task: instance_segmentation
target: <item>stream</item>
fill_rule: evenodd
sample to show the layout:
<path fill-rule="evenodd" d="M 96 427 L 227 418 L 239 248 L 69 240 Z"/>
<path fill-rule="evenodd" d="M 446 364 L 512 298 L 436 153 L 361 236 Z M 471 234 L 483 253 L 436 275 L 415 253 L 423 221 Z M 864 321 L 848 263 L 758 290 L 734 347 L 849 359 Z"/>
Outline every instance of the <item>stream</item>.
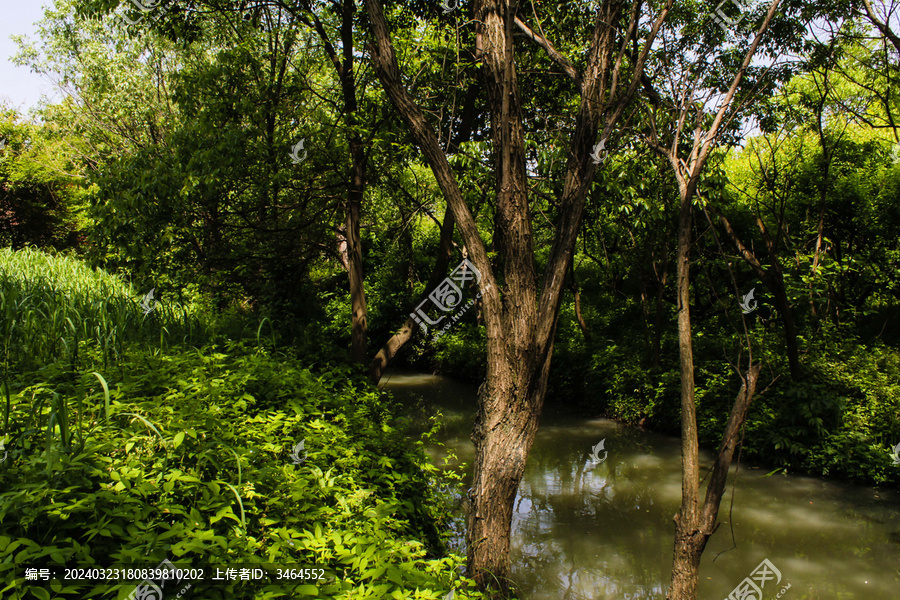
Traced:
<path fill-rule="evenodd" d="M 670 579 L 674 533 L 673 518 L 681 502 L 680 440 L 603 419 L 574 418 L 559 407 L 547 407 L 544 412 L 516 499 L 512 527 L 512 572 L 522 600 L 663 600 Z M 768 470 L 742 464 L 735 489 L 733 466 L 719 514 L 720 528 L 709 541 L 701 561 L 699 597 L 703 600 L 900 600 L 900 493 L 800 476 L 779 474 L 767 476 Z M 436 464 L 453 467 L 465 462 L 470 482 L 475 448 L 469 438 L 476 409 L 476 388 L 448 378 L 426 374 L 388 372 L 382 382 L 407 408 L 415 430 L 422 431 L 432 416 L 440 412 L 441 431 L 428 450 Z M 740 586 L 756 586 L 762 595 L 729 595 Z M 712 465 L 711 453 L 701 452 L 703 475 Z M 444 461 L 452 451 L 458 460 Z"/>

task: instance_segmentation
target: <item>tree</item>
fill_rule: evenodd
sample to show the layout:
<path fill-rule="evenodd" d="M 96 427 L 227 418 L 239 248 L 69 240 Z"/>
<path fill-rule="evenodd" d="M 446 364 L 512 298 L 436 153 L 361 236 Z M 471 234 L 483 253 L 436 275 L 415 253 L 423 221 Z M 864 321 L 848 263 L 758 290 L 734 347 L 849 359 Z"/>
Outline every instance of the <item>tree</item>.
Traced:
<path fill-rule="evenodd" d="M 729 121 L 734 122 L 742 104 L 750 102 L 755 89 L 745 90 L 737 108 L 733 107 L 738 91 L 756 52 L 779 7 L 780 0 L 772 0 L 727 90 L 720 91 L 715 85 L 703 90 L 704 79 L 694 71 L 707 60 L 712 48 L 705 44 L 700 45 L 699 60 L 680 72 L 672 71 L 671 97 L 665 102 L 651 81 L 645 81 L 649 107 L 646 135 L 649 144 L 670 166 L 678 184 L 680 204 L 676 256 L 676 286 L 681 392 L 682 486 L 682 506 L 675 518 L 676 526 L 671 586 L 667 594 L 667 600 L 694 600 L 698 597 L 699 563 L 707 542 L 718 527 L 717 517 L 728 473 L 748 409 L 754 395 L 761 366 L 753 362 L 752 348 L 748 337 L 749 364 L 746 373 L 740 373 L 742 384 L 731 411 L 707 486 L 705 498 L 701 504 L 698 429 L 696 413 L 690 293 L 690 260 L 692 241 L 693 200 L 713 147 Z M 689 38 L 681 38 L 661 60 L 681 61 Z M 682 132 L 693 124 L 693 136 L 682 146 Z M 719 105 L 711 119 L 707 106 Z"/>
<path fill-rule="evenodd" d="M 602 3 L 593 18 L 593 29 L 584 69 L 579 69 L 543 34 L 536 33 L 514 5 L 504 0 L 477 0 L 472 8 L 476 24 L 475 55 L 481 60 L 491 126 L 496 192 L 494 246 L 497 252 L 496 270 L 438 139 L 402 78 L 380 1 L 366 0 L 374 41 L 369 50 L 375 70 L 389 98 L 406 123 L 433 172 L 453 214 L 472 261 L 482 275 L 483 312 L 487 331 L 487 378 L 478 395 L 478 413 L 472 436 L 476 449 L 473 485 L 468 494 L 467 536 L 469 572 L 484 589 L 497 585 L 500 596 L 509 593 L 509 544 L 513 503 L 543 404 L 561 297 L 587 194 L 597 167 L 591 156 L 602 120 L 601 144 L 605 144 L 638 87 L 649 50 L 672 2 L 661 5 L 648 32 L 638 28 L 644 6 L 614 0 Z M 555 65 L 573 81 L 580 97 L 572 136 L 565 154 L 564 184 L 558 200 L 555 232 L 540 287 L 536 270 L 525 151 L 525 125 L 513 35 L 516 28 L 546 52 Z"/>
<path fill-rule="evenodd" d="M 77 219 L 83 193 L 80 183 L 81 173 L 64 139 L 51 126 L 21 122 L 15 111 L 0 108 L 0 206 L 0 245 L 17 249 L 32 245 L 44 248 L 64 249 L 77 246 L 79 239 Z"/>

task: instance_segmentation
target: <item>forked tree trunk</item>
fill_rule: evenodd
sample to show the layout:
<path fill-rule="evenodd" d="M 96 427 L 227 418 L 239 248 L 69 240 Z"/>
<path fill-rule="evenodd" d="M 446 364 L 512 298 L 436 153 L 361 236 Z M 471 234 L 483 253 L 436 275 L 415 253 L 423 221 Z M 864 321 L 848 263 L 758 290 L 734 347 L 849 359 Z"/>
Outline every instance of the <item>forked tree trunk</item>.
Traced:
<path fill-rule="evenodd" d="M 694 600 L 698 597 L 699 565 L 705 546 L 718 527 L 717 518 L 727 479 L 727 475 L 738 443 L 740 432 L 746 420 L 747 412 L 754 396 L 761 365 L 756 363 L 745 373 L 743 383 L 733 406 L 732 411 L 709 481 L 705 498 L 701 508 L 694 503 L 699 509 L 692 511 L 686 519 L 683 510 L 676 518 L 676 533 L 672 577 L 672 585 L 667 596 L 667 600 Z M 692 490 L 691 497 L 699 499 L 699 488 Z"/>
<path fill-rule="evenodd" d="M 678 331 L 681 369 L 682 503 L 675 520 L 676 525 L 671 586 L 667 595 L 667 600 L 697 600 L 700 562 L 705 546 L 717 527 L 717 516 L 733 455 L 755 391 L 760 365 L 751 365 L 743 379 L 743 383 L 733 406 L 707 487 L 705 500 L 700 503 L 699 444 L 696 415 L 690 307 L 690 257 L 692 210 L 690 198 L 693 194 L 693 185 L 689 184 L 681 191 L 686 192 L 681 201 L 676 261 L 677 267 Z"/>
<path fill-rule="evenodd" d="M 524 131 L 513 47 L 513 27 L 528 29 L 515 15 L 516 7 L 506 0 L 474 0 L 474 16 L 478 26 L 476 38 L 490 110 L 496 187 L 495 246 L 503 276 L 502 294 L 474 217 L 464 201 L 445 154 L 423 112 L 405 88 L 379 0 L 365 0 L 375 42 L 370 48 L 373 66 L 391 102 L 405 121 L 453 212 L 474 266 L 482 273 L 483 312 L 487 335 L 487 379 L 478 396 L 479 408 L 472 436 L 476 448 L 474 484 L 469 493 L 467 564 L 470 574 L 491 597 L 506 596 L 510 588 L 509 546 L 513 503 L 537 426 L 543 399 L 567 265 L 571 262 L 585 199 L 597 166 L 589 159 L 603 112 L 607 110 L 605 134 L 607 138 L 638 86 L 649 49 L 673 0 L 656 17 L 647 44 L 633 62 L 635 71 L 624 92 L 616 90 L 621 60 L 613 62 L 617 22 L 626 2 L 604 2 L 599 13 L 585 70 L 582 75 L 543 38 L 531 31 L 531 37 L 578 82 L 581 98 L 568 157 L 556 231 L 540 290 L 537 285 L 524 150 Z"/>
<path fill-rule="evenodd" d="M 690 303 L 690 259 L 692 224 L 692 201 L 714 139 L 746 70 L 781 1 L 772 0 L 764 20 L 744 58 L 741 68 L 735 76 L 707 134 L 697 124 L 690 163 L 679 160 L 676 143 L 666 155 L 674 171 L 679 185 L 680 205 L 676 260 L 679 350 L 681 375 L 682 465 L 682 503 L 675 520 L 676 526 L 671 587 L 667 594 L 667 600 L 697 600 L 700 560 L 708 540 L 715 530 L 718 511 L 737 440 L 753 396 L 760 367 L 752 364 L 752 348 L 749 368 L 742 387 L 734 403 L 702 506 L 700 502 L 699 479 L 699 443 L 696 417 Z"/>

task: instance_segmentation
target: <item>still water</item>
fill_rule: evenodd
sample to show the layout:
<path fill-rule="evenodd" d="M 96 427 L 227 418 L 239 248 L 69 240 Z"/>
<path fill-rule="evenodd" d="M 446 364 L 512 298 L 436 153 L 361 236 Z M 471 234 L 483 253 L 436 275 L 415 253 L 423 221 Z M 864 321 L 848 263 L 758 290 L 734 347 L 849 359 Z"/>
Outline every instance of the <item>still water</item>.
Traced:
<path fill-rule="evenodd" d="M 680 503 L 680 441 L 603 419 L 576 418 L 549 406 L 544 413 L 515 503 L 512 556 L 514 575 L 522 600 L 663 600 L 670 577 L 675 515 Z M 775 570 L 751 580 L 761 586 L 762 600 L 849 600 L 900 600 L 900 494 L 793 475 L 766 475 L 767 470 L 742 465 L 734 488 L 734 467 L 720 511 L 721 526 L 709 541 L 700 566 L 700 600 L 723 600 L 766 559 Z M 443 429 L 429 451 L 437 464 L 443 465 L 450 450 L 459 458 L 449 465 L 473 462 L 474 447 L 469 437 L 475 413 L 476 388 L 447 378 L 423 374 L 387 373 L 383 385 L 409 406 L 409 414 L 420 427 L 439 411 Z M 711 454 L 702 454 L 704 473 L 712 464 Z M 591 457 L 592 448 L 605 439 L 596 461 Z"/>

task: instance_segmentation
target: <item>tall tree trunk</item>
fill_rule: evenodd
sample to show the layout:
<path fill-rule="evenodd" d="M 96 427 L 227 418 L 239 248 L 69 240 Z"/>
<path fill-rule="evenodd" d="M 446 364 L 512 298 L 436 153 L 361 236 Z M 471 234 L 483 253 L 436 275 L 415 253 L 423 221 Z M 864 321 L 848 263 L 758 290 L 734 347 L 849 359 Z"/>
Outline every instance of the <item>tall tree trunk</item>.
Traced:
<path fill-rule="evenodd" d="M 347 211 L 346 234 L 349 264 L 349 281 L 351 300 L 351 361 L 365 364 L 367 357 L 367 307 L 364 286 L 362 256 L 362 246 L 360 234 L 360 209 L 365 183 L 365 172 L 363 151 L 361 141 L 357 138 L 351 140 L 351 153 L 353 157 L 352 178 Z"/>
<path fill-rule="evenodd" d="M 364 273 L 362 261 L 362 246 L 360 232 L 360 210 L 367 182 L 366 175 L 366 155 L 362 139 L 356 130 L 358 106 L 354 68 L 353 20 L 356 9 L 354 0 L 343 0 L 342 9 L 341 35 L 343 60 L 338 70 L 344 99 L 345 120 L 348 130 L 348 142 L 351 159 L 351 172 L 347 211 L 347 229 L 348 251 L 350 263 L 349 280 L 351 299 L 351 360 L 364 365 L 367 358 L 367 307 L 364 286 Z"/>
<path fill-rule="evenodd" d="M 690 311 L 690 256 L 692 209 L 690 196 L 682 196 L 681 203 L 676 258 L 677 319 L 679 347 L 681 387 L 682 495 L 681 509 L 675 519 L 676 524 L 675 547 L 672 576 L 672 585 L 668 596 L 669 600 L 695 599 L 697 595 L 698 572 L 697 568 L 705 543 L 698 531 L 699 519 L 699 448 L 695 409 L 694 373 Z"/>
<path fill-rule="evenodd" d="M 343 103 L 344 119 L 351 163 L 348 185 L 344 235 L 346 239 L 349 282 L 351 301 L 351 360 L 365 365 L 367 355 L 367 308 L 364 287 L 364 273 L 362 261 L 362 246 L 360 232 L 360 212 L 367 181 L 366 166 L 367 158 L 363 141 L 358 132 L 358 103 L 356 95 L 357 89 L 354 70 L 354 19 L 356 4 L 354 0 L 343 0 L 338 6 L 341 18 L 340 32 L 340 47 L 336 48 L 316 14 L 310 10 L 298 16 L 301 20 L 316 31 L 340 81 Z"/>
<path fill-rule="evenodd" d="M 634 73 L 625 91 L 618 91 L 620 60 L 613 63 L 617 22 L 625 5 L 624 0 L 604 3 L 596 19 L 594 36 L 583 76 L 574 73 L 581 95 L 560 201 L 557 226 L 539 294 L 534 258 L 524 151 L 524 135 L 513 49 L 513 25 L 520 23 L 509 0 L 475 0 L 474 15 L 478 28 L 476 37 L 490 111 L 496 186 L 495 242 L 505 285 L 501 295 L 486 247 L 434 131 L 404 85 L 379 0 L 366 0 L 374 41 L 370 49 L 373 66 L 387 94 L 422 151 L 453 213 L 474 265 L 482 273 L 483 312 L 487 336 L 487 380 L 480 390 L 478 414 L 472 436 L 476 448 L 474 485 L 469 491 L 467 564 L 470 574 L 484 591 L 494 587 L 505 597 L 510 589 L 509 545 L 513 503 L 540 415 L 567 266 L 571 261 L 586 196 L 597 166 L 589 159 L 602 115 L 606 112 L 605 141 L 637 89 L 649 49 L 671 5 L 671 0 L 655 19 L 647 43 L 633 63 Z M 545 38 L 532 32 L 532 37 L 558 63 L 567 63 Z M 636 8 L 630 27 L 636 27 Z"/>
<path fill-rule="evenodd" d="M 649 141 L 652 148 L 667 158 L 678 183 L 680 204 L 676 258 L 676 280 L 681 385 L 682 455 L 682 500 L 679 512 L 675 517 L 676 529 L 671 586 L 667 595 L 668 600 L 696 600 L 699 577 L 699 563 L 708 538 L 712 535 L 738 431 L 746 415 L 746 408 L 755 389 L 756 369 L 751 365 L 745 385 L 734 404 L 724 439 L 707 491 L 706 501 L 701 508 L 699 496 L 699 447 L 695 405 L 694 372 L 690 307 L 690 258 L 692 223 L 692 200 L 713 144 L 745 73 L 781 1 L 772 0 L 766 15 L 724 97 L 708 131 L 704 131 L 704 123 L 698 118 L 695 123 L 693 141 L 687 160 L 679 153 L 679 136 L 689 114 L 703 115 L 696 108 L 693 94 L 687 94 L 671 120 L 676 124 L 672 144 L 662 144 L 657 136 L 654 121 Z"/>
<path fill-rule="evenodd" d="M 494 165 L 497 187 L 495 222 L 498 257 L 504 271 L 505 291 L 515 302 L 506 303 L 504 314 L 496 315 L 503 324 L 504 336 L 488 335 L 488 378 L 479 395 L 479 406 L 472 437 L 475 447 L 474 482 L 469 494 L 470 506 L 467 531 L 467 568 L 482 589 L 496 588 L 506 597 L 511 589 L 509 557 L 511 520 L 514 501 L 537 426 L 546 384 L 546 370 L 539 367 L 549 364 L 549 354 L 536 358 L 537 287 L 525 163 L 524 130 L 513 48 L 514 6 L 504 1 L 486 0 L 476 3 L 476 18 L 481 24 L 485 83 L 491 115 Z"/>
<path fill-rule="evenodd" d="M 717 528 L 717 517 L 729 470 L 737 444 L 739 433 L 746 419 L 748 409 L 753 398 L 761 366 L 752 364 L 743 378 L 742 386 L 734 403 L 709 481 L 704 502 L 700 504 L 699 469 L 699 445 L 696 415 L 690 308 L 690 256 L 692 209 L 689 196 L 682 198 L 676 255 L 677 271 L 678 326 L 681 371 L 682 471 L 682 501 L 679 513 L 675 517 L 676 528 L 671 587 L 667 595 L 667 600 L 697 600 L 700 560 L 708 540 Z M 692 184 L 687 184 L 686 189 L 692 195 Z"/>

